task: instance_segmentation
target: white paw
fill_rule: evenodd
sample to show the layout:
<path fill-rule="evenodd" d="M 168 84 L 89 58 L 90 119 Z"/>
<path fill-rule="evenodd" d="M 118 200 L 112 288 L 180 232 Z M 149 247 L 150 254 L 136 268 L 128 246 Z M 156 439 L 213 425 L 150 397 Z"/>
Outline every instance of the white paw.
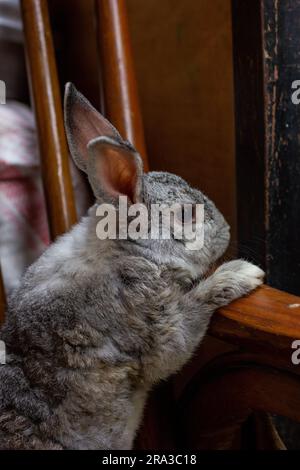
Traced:
<path fill-rule="evenodd" d="M 240 259 L 238 260 L 234 260 L 223 264 L 216 270 L 213 276 L 215 284 L 215 289 L 216 295 L 221 304 L 225 305 L 231 301 L 249 293 L 263 283 L 264 276 L 265 274 L 263 270 L 251 263 Z"/>
<path fill-rule="evenodd" d="M 242 280 L 247 280 L 251 284 L 253 289 L 262 284 L 265 274 L 263 270 L 257 266 L 251 263 L 241 259 L 237 259 L 239 260 L 234 260 L 223 264 L 216 272 L 227 273 L 232 273 L 230 274 L 236 273 L 238 278 Z"/>

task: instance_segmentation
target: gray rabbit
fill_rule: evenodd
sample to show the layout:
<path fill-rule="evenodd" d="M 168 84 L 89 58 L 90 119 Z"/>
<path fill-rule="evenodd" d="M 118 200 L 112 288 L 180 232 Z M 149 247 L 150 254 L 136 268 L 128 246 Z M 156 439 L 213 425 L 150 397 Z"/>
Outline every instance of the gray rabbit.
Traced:
<path fill-rule="evenodd" d="M 206 275 L 210 267 L 226 250 L 229 240 L 229 228 L 223 217 L 208 198 L 176 175 L 164 172 L 143 173 L 141 158 L 130 143 L 123 140 L 119 134 L 72 85 L 67 84 L 65 99 L 65 122 L 70 151 L 78 167 L 86 173 L 97 201 L 85 217 L 68 233 L 57 239 L 26 272 L 20 286 L 10 299 L 5 323 L 1 331 L 0 339 L 5 342 L 7 350 L 7 364 L 0 366 L 0 449 L 131 449 L 141 420 L 147 395 L 154 384 L 179 370 L 189 359 L 205 335 L 211 316 L 215 310 L 248 293 L 261 284 L 264 274 L 261 269 L 243 260 L 237 260 L 224 263 L 210 275 Z M 98 206 L 103 202 L 115 204 L 120 195 L 126 195 L 129 201 L 142 203 L 149 208 L 153 204 L 177 202 L 181 203 L 204 204 L 204 246 L 197 250 L 189 250 L 185 239 L 99 240 L 96 234 Z"/>

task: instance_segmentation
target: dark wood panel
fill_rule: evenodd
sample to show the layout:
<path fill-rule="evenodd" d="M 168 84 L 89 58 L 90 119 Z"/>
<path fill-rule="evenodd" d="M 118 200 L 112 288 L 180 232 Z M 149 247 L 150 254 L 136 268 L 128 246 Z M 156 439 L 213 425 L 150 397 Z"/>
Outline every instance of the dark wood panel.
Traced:
<path fill-rule="evenodd" d="M 299 245 L 300 215 L 300 159 L 300 141 L 299 137 L 300 119 L 299 107 L 293 104 L 291 98 L 291 83 L 300 78 L 300 0 L 269 0 L 261 1 L 233 0 L 233 43 L 235 72 L 236 132 L 237 170 L 238 232 L 240 244 L 240 254 L 260 263 L 266 270 L 268 284 L 296 294 L 300 294 L 300 252 Z"/>
<path fill-rule="evenodd" d="M 233 22 L 233 44 L 235 91 L 235 100 L 236 160 L 237 182 L 237 229 L 239 244 L 239 253 L 242 257 L 249 258 L 265 267 L 266 256 L 265 245 L 266 235 L 265 216 L 266 210 L 265 177 L 266 170 L 265 153 L 264 92 L 262 48 L 262 33 L 261 0 L 233 0 L 232 4 Z"/>
<path fill-rule="evenodd" d="M 300 0 L 285 0 L 279 2 L 275 0 L 264 0 L 264 39 L 266 110 L 266 118 L 267 130 L 266 143 L 268 210 L 266 222 L 267 226 L 267 245 L 268 249 L 266 262 L 269 283 L 281 289 L 300 294 L 300 249 L 299 245 L 300 217 L 300 108 L 291 101 L 291 85 L 294 80 L 300 79 Z"/>

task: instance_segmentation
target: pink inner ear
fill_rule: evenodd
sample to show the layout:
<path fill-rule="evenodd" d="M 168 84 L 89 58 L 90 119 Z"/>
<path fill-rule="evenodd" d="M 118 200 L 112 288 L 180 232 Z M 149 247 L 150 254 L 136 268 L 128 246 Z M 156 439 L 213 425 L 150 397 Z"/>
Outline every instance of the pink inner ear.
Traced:
<path fill-rule="evenodd" d="M 97 162 L 97 175 L 98 181 L 100 181 L 105 191 L 113 196 L 126 195 L 132 203 L 136 202 L 137 170 L 136 164 L 132 155 L 126 152 L 126 150 L 120 150 L 112 147 L 106 149 L 105 154 Z"/>
<path fill-rule="evenodd" d="M 101 116 L 96 110 L 89 106 L 82 100 L 79 100 L 73 104 L 72 117 L 73 133 L 77 138 L 76 146 L 77 145 L 80 155 L 87 161 L 87 146 L 89 142 L 99 136 L 115 137 L 115 135 L 112 127 L 106 119 Z"/>

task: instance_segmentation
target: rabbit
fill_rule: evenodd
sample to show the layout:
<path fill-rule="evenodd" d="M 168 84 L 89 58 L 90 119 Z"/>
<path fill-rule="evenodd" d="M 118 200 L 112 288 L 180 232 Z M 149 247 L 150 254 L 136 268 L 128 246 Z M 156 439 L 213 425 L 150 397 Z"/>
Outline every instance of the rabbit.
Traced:
<path fill-rule="evenodd" d="M 130 142 L 123 140 L 119 133 L 71 84 L 67 84 L 65 94 L 65 125 L 70 151 L 76 164 L 87 176 L 96 200 L 85 217 L 66 234 L 58 238 L 26 272 L 19 286 L 9 300 L 6 318 L 0 336 L 7 349 L 6 364 L 0 367 L 0 449 L 93 449 L 118 450 L 131 449 L 141 421 L 148 393 L 155 384 L 180 370 L 191 357 L 203 338 L 215 310 L 250 292 L 263 282 L 264 272 L 258 267 L 242 259 L 222 263 L 213 273 L 207 275 L 211 265 L 222 256 L 228 245 L 230 237 L 228 224 L 212 202 L 200 191 L 192 188 L 181 177 L 165 172 L 144 173 L 141 157 Z M 97 208 L 104 203 L 115 205 L 119 195 L 127 196 L 130 203 L 142 203 L 150 208 L 151 204 L 166 202 L 204 204 L 204 243 L 201 249 L 189 250 L 185 239 L 100 239 L 96 236 Z"/>

